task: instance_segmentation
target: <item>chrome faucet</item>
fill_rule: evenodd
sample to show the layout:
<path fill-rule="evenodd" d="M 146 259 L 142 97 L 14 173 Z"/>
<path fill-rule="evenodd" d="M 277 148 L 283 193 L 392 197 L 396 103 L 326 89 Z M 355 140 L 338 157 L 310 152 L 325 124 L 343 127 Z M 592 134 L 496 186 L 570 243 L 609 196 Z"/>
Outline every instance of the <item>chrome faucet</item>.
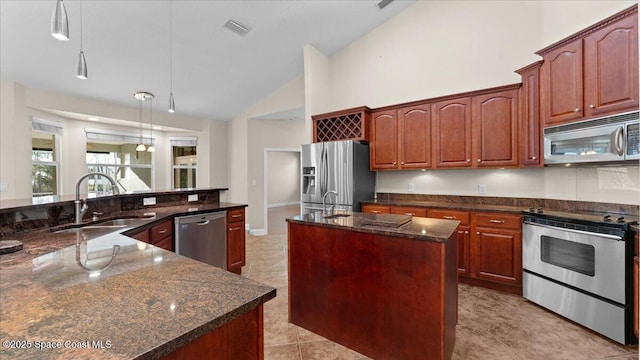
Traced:
<path fill-rule="evenodd" d="M 323 216 L 330 215 L 332 215 L 334 210 L 335 204 L 331 205 L 330 210 L 331 211 L 327 212 L 326 207 L 326 201 L 325 201 L 328 194 L 334 194 L 336 199 L 336 204 L 337 202 L 337 198 L 338 194 L 337 191 L 333 190 L 329 190 L 324 194 L 322 198 L 323 204 Z"/>
<path fill-rule="evenodd" d="M 102 176 L 106 178 L 111 183 L 114 194 L 119 194 L 119 190 L 117 185 L 113 178 L 105 174 L 101 173 L 89 173 L 80 177 L 76 184 L 75 193 L 75 199 L 74 203 L 75 209 L 75 224 L 81 224 L 84 213 L 87 211 L 88 207 L 85 201 L 80 199 L 80 185 L 83 180 L 88 177 L 93 176 Z"/>

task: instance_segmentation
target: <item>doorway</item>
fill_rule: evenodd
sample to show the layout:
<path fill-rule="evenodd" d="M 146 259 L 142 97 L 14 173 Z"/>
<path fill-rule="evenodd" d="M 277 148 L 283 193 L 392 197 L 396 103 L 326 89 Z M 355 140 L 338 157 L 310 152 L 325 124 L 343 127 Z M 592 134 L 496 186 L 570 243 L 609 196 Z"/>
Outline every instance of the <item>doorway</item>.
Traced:
<path fill-rule="evenodd" d="M 266 148 L 264 154 L 264 164 L 265 168 L 264 175 L 264 191 L 265 197 L 264 201 L 265 207 L 264 211 L 265 217 L 265 232 L 270 235 L 275 234 L 282 234 L 286 233 L 286 218 L 300 213 L 300 149 L 270 149 Z"/>

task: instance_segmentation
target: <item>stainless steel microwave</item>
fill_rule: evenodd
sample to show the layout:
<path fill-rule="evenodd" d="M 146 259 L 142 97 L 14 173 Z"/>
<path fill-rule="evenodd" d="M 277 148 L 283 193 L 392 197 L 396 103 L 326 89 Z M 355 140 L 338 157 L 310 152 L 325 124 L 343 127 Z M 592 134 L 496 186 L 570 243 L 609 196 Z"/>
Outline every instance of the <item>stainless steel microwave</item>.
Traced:
<path fill-rule="evenodd" d="M 639 144 L 640 138 L 639 111 L 627 113 L 558 126 L 544 128 L 544 165 L 596 164 L 617 163 L 631 161 L 637 162 L 640 158 Z"/>

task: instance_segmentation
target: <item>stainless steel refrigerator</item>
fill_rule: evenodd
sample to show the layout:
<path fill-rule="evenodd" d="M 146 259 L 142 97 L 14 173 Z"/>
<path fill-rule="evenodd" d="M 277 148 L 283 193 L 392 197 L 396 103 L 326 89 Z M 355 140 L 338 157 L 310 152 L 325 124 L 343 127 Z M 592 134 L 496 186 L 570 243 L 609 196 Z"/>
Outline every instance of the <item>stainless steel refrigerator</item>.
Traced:
<path fill-rule="evenodd" d="M 338 210 L 353 211 L 361 211 L 361 201 L 373 199 L 375 192 L 375 172 L 369 171 L 369 146 L 351 140 L 316 143 L 302 145 L 301 154 L 301 213 L 305 214 L 322 210 L 322 196 L 332 190 L 337 191 L 337 197 L 332 194 L 327 195 L 326 200 L 327 208 L 332 205 Z"/>

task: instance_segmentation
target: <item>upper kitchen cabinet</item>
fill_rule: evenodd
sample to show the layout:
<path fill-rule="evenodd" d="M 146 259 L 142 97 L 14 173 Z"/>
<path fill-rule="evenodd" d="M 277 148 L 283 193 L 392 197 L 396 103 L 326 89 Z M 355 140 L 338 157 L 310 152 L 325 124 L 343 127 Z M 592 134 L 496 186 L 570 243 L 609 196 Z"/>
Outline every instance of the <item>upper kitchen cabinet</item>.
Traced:
<path fill-rule="evenodd" d="M 544 60 L 541 70 L 541 97 L 543 120 L 545 126 L 553 126 L 638 108 L 638 25 L 636 5 L 565 39 L 537 52 Z"/>
<path fill-rule="evenodd" d="M 429 105 L 416 105 L 396 109 L 376 111 L 372 113 L 371 140 L 370 148 L 371 156 L 371 170 L 419 169 L 431 167 L 431 118 Z"/>
<path fill-rule="evenodd" d="M 313 142 L 320 142 L 346 140 L 369 141 L 369 126 L 371 119 L 371 110 L 365 106 L 316 115 L 312 116 L 313 124 Z"/>
<path fill-rule="evenodd" d="M 437 167 L 471 167 L 471 97 L 463 97 L 455 99 L 438 102 L 433 105 L 434 127 L 434 165 Z"/>
<path fill-rule="evenodd" d="M 543 156 L 542 152 L 543 146 L 542 125 L 540 121 L 540 108 L 539 104 L 540 82 L 540 68 L 543 61 L 539 61 L 516 71 L 522 77 L 522 86 L 519 92 L 520 108 L 520 117 L 521 157 L 520 155 L 522 166 L 543 166 L 542 160 Z"/>
<path fill-rule="evenodd" d="M 474 166 L 479 167 L 514 166 L 519 165 L 518 152 L 518 90 L 512 89 L 483 95 L 473 96 L 472 101 L 472 143 L 473 157 L 475 162 Z"/>

